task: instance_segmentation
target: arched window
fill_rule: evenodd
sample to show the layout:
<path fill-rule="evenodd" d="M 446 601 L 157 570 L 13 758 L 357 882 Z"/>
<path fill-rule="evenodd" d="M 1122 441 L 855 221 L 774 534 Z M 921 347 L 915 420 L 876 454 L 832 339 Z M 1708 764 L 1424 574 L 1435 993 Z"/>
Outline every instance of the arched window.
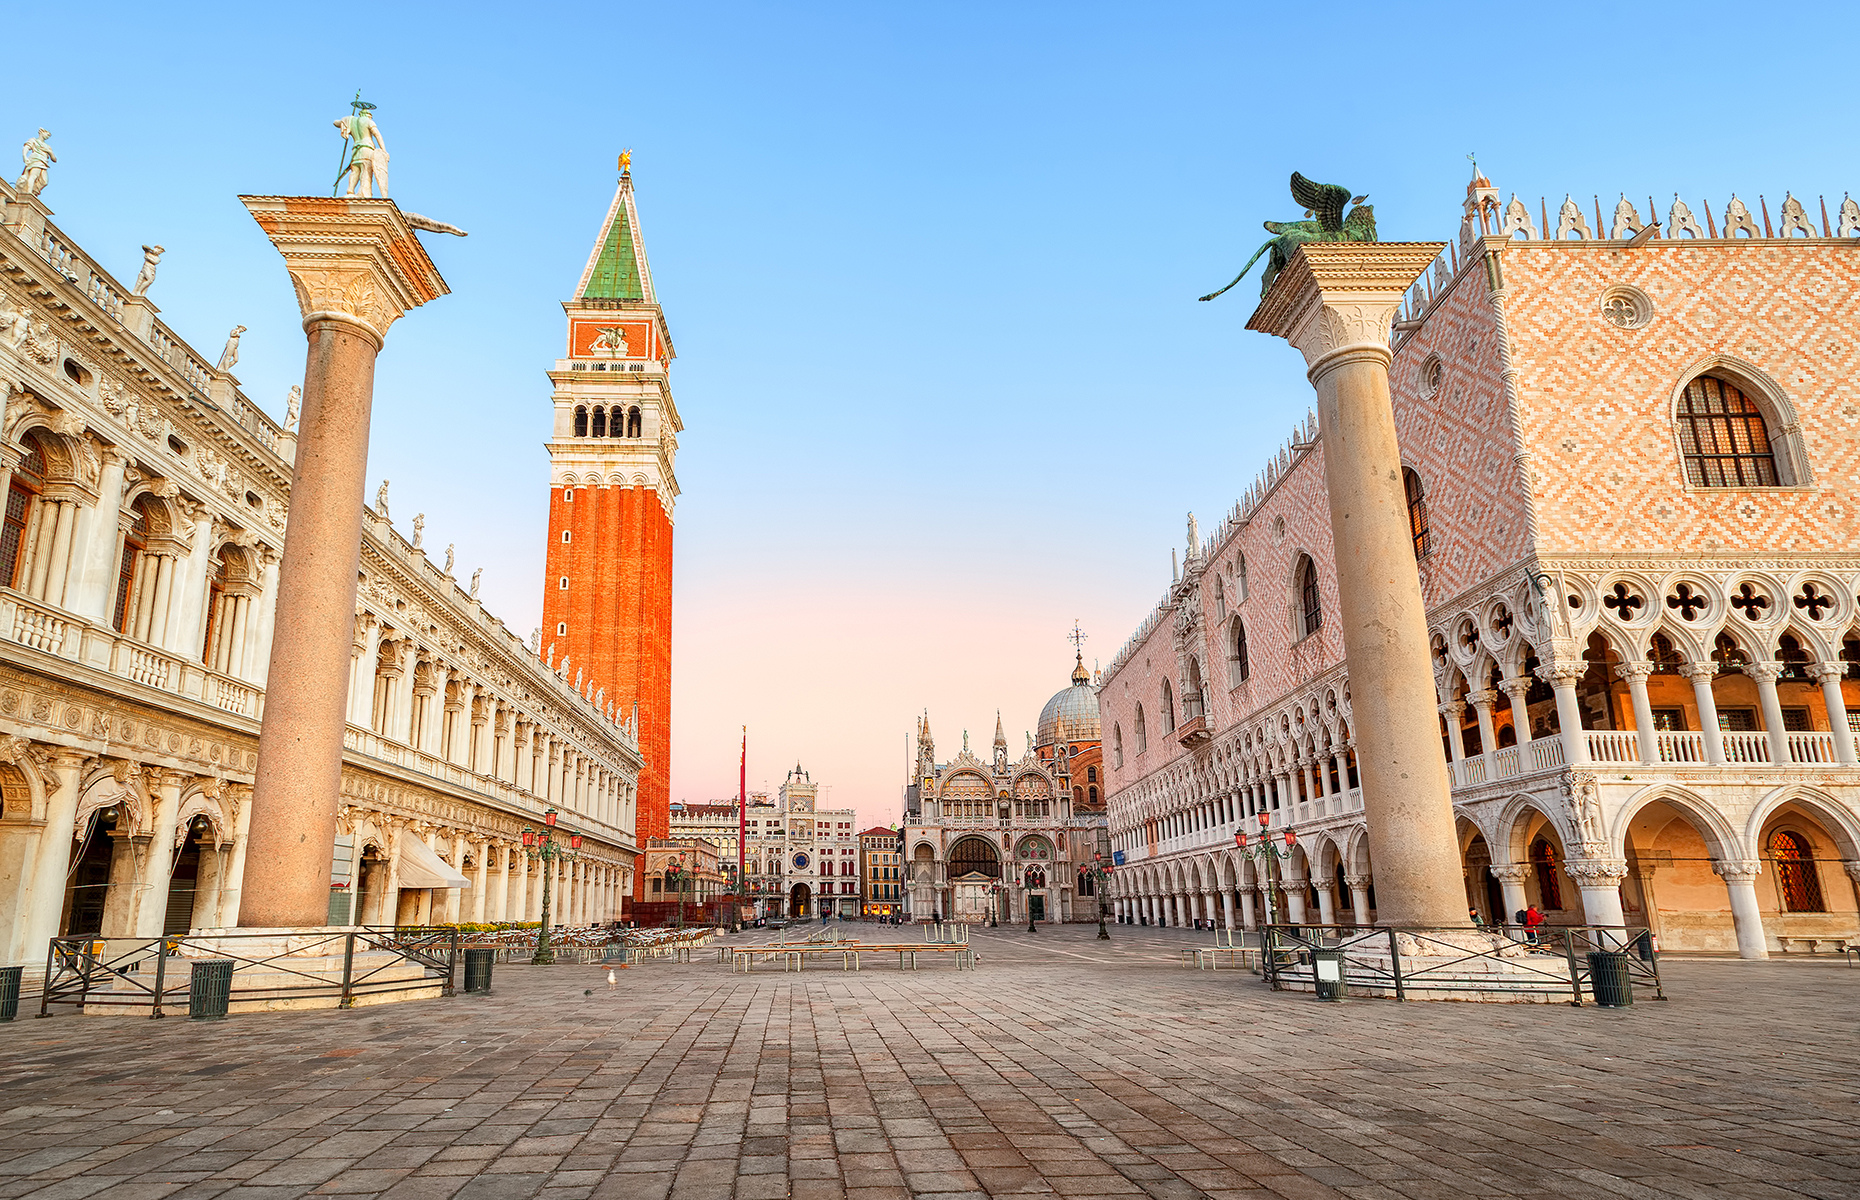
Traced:
<path fill-rule="evenodd" d="M 593 411 L 591 430 L 591 437 L 607 437 L 607 415 L 605 407 L 597 406 Z"/>
<path fill-rule="evenodd" d="M 226 577 L 226 565 L 223 551 L 209 560 L 201 661 L 209 666 L 213 666 L 215 655 L 214 637 L 217 627 L 224 620 L 223 602 Z"/>
<path fill-rule="evenodd" d="M 1430 548 L 1428 516 L 1422 483 L 1418 473 L 1410 468 L 1403 468 L 1403 479 L 1413 547 L 1417 560 L 1427 554 Z"/>
<path fill-rule="evenodd" d="M 1542 906 L 1545 910 L 1559 910 L 1563 908 L 1558 873 L 1553 850 L 1547 839 L 1539 837 L 1531 844 L 1530 859 L 1539 888 L 1539 894 Z"/>
<path fill-rule="evenodd" d="M 1688 483 L 1700 487 L 1739 488 L 1780 486 L 1782 482 L 1765 420 L 1757 404 L 1729 382 L 1712 375 L 1703 375 L 1687 384 L 1679 400 L 1676 418 Z"/>
<path fill-rule="evenodd" d="M 25 443 L 25 452 L 20 463 L 13 471 L 6 501 L 4 524 L 0 529 L 0 582 L 20 590 L 25 589 L 27 532 L 45 481 L 46 463 L 37 439 L 29 436 Z"/>
<path fill-rule="evenodd" d="M 1176 725 L 1175 709 L 1172 683 L 1166 678 L 1162 685 L 1160 700 L 1161 706 L 1160 710 L 1163 723 L 1163 732 L 1166 734 L 1174 732 Z"/>
<path fill-rule="evenodd" d="M 1826 912 L 1816 864 L 1807 840 L 1798 833 L 1778 829 L 1770 836 L 1768 849 L 1775 866 L 1785 912 Z"/>
<path fill-rule="evenodd" d="M 1113 762 L 1115 768 L 1121 769 L 1124 764 L 1124 756 L 1120 723 L 1114 723 L 1113 730 Z"/>
<path fill-rule="evenodd" d="M 1098 768 L 1094 765 L 1087 768 L 1087 781 L 1094 784 L 1098 779 Z"/>
<path fill-rule="evenodd" d="M 641 436 L 641 417 L 640 410 L 635 406 L 628 409 L 626 436 L 632 438 L 637 438 Z"/>
<path fill-rule="evenodd" d="M 1140 703 L 1136 706 L 1135 717 L 1135 724 L 1136 752 L 1140 754 L 1146 751 L 1147 745 L 1147 738 L 1146 725 L 1143 710 Z"/>
<path fill-rule="evenodd" d="M 1668 637 L 1657 632 L 1651 639 L 1647 657 L 1649 662 L 1653 664 L 1655 674 L 1678 674 L 1684 664 L 1684 659 Z"/>
<path fill-rule="evenodd" d="M 1231 623 L 1228 640 L 1230 672 L 1232 684 L 1236 686 L 1246 682 L 1250 677 L 1250 663 L 1246 630 L 1240 618 L 1236 616 Z"/>
<path fill-rule="evenodd" d="M 114 604 L 112 610 L 112 626 L 118 633 L 124 632 L 137 575 L 141 567 L 146 550 L 149 530 L 144 500 L 138 500 L 131 510 L 133 518 L 124 537 Z"/>
<path fill-rule="evenodd" d="M 1321 627 L 1322 612 L 1318 578 L 1314 563 L 1309 556 L 1301 556 L 1297 573 L 1297 589 L 1300 618 L 1300 637 L 1308 637 L 1317 633 Z"/>
<path fill-rule="evenodd" d="M 1813 680 L 1811 657 L 1794 635 L 1784 633 L 1779 639 L 1776 657 L 1781 666 L 1780 679 L 1793 681 Z"/>
<path fill-rule="evenodd" d="M 1248 593 L 1248 587 L 1245 558 L 1243 554 L 1236 554 L 1233 566 L 1233 573 L 1235 584 L 1234 604 L 1240 604 L 1246 600 Z"/>
<path fill-rule="evenodd" d="M 573 425 L 573 437 L 585 437 L 588 433 L 588 409 L 584 406 L 577 406 L 574 412 Z"/>
<path fill-rule="evenodd" d="M 1098 789 L 1095 785 L 1088 788 L 1088 802 L 1095 806 L 1098 802 Z"/>

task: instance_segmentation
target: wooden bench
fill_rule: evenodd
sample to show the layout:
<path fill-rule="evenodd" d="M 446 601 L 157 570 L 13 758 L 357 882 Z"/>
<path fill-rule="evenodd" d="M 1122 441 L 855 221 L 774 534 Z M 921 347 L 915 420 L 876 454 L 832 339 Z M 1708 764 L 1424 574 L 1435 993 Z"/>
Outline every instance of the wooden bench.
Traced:
<path fill-rule="evenodd" d="M 904 944 L 866 944 L 847 940 L 836 945 L 762 945 L 731 948 L 730 965 L 733 972 L 740 968 L 745 974 L 752 970 L 758 957 L 763 959 L 782 958 L 785 970 L 803 971 L 807 959 L 838 954 L 842 970 L 861 970 L 863 954 L 897 952 L 900 969 L 915 969 L 917 956 L 921 954 L 955 955 L 957 970 L 975 968 L 975 952 L 966 944 L 916 943 Z"/>

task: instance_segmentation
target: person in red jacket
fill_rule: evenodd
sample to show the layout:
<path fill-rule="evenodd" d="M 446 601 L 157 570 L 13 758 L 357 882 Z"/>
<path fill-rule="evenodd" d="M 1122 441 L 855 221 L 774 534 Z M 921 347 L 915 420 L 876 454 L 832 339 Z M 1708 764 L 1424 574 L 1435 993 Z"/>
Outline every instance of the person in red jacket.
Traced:
<path fill-rule="evenodd" d="M 1526 909 L 1524 917 L 1524 923 L 1527 940 L 1533 943 L 1538 941 L 1538 929 L 1545 924 L 1546 919 L 1543 913 L 1533 904 Z"/>

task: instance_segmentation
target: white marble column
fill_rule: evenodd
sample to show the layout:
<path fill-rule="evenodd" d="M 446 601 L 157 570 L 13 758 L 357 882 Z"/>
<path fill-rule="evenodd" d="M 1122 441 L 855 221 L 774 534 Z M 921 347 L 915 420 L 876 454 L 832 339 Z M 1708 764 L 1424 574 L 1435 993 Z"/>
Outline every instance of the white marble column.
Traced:
<path fill-rule="evenodd" d="M 1583 735 L 1581 711 L 1576 685 L 1586 672 L 1586 664 L 1577 662 L 1555 664 L 1540 668 L 1539 673 L 1553 688 L 1561 735 L 1565 746 L 1566 764 L 1579 765 L 1589 762 L 1587 742 Z"/>
<path fill-rule="evenodd" d="M 1711 765 L 1723 765 L 1725 761 L 1721 730 L 1711 684 L 1717 670 L 1715 662 L 1687 663 L 1684 672 L 1693 684 L 1695 701 L 1698 710 L 1701 735 L 1707 763 Z"/>
<path fill-rule="evenodd" d="M 1767 940 L 1754 883 L 1762 868 L 1761 860 L 1715 860 L 1712 865 L 1713 871 L 1722 877 L 1727 889 L 1740 958 L 1756 960 L 1768 959 Z"/>
<path fill-rule="evenodd" d="M 1522 747 L 1532 739 L 1526 699 L 1530 686 L 1530 679 L 1522 677 L 1505 678 L 1500 684 L 1509 702 L 1515 738 L 1518 746 Z"/>
<path fill-rule="evenodd" d="M 1760 709 L 1767 738 L 1771 764 L 1788 765 L 1792 762 L 1776 684 L 1781 672 L 1781 664 L 1767 661 L 1754 661 L 1744 665 L 1743 671 L 1756 682 Z"/>
<path fill-rule="evenodd" d="M 1815 666 L 1816 677 L 1820 685 L 1835 746 L 1836 758 L 1840 764 L 1851 766 L 1860 761 L 1860 756 L 1856 752 L 1856 738 L 1850 727 L 1841 684 L 1848 663 L 1838 662 L 1820 662 Z"/>
<path fill-rule="evenodd" d="M 1235 927 L 1234 896 L 1233 888 L 1222 888 L 1222 915 L 1223 927 L 1231 932 Z"/>
<path fill-rule="evenodd" d="M 1653 670 L 1653 664 L 1643 661 L 1631 661 L 1617 665 L 1614 669 L 1615 676 L 1628 684 L 1637 738 L 1637 753 L 1642 764 L 1653 764 L 1659 761 L 1656 731 L 1647 688 L 1647 680 Z"/>
<path fill-rule="evenodd" d="M 183 787 L 192 781 L 192 776 L 165 771 L 154 776 L 153 789 L 154 808 L 149 845 L 138 876 L 134 883 L 135 895 L 132 934 L 137 937 L 154 938 L 162 935 L 175 856 L 175 837 Z"/>
<path fill-rule="evenodd" d="M 1515 923 L 1516 914 L 1529 907 L 1524 885 L 1531 867 L 1522 864 L 1494 863 L 1487 867 L 1491 875 L 1500 882 L 1506 911 L 1500 915 L 1500 923 L 1507 924 Z"/>
<path fill-rule="evenodd" d="M 83 773 L 94 760 L 73 750 L 57 749 L 41 760 L 38 770 L 45 792 L 45 821 L 34 848 L 30 881 L 23 894 L 22 917 L 15 930 L 16 939 L 8 952 L 8 962 L 44 965 L 49 940 L 60 934 L 59 922 L 63 909 Z"/>
<path fill-rule="evenodd" d="M 1620 894 L 1620 885 L 1627 873 L 1627 861 L 1608 859 L 1568 859 L 1561 865 L 1577 885 L 1583 904 L 1586 923 L 1592 926 L 1626 926 L 1626 920 Z"/>
<path fill-rule="evenodd" d="M 74 584 L 66 589 L 66 608 L 99 624 L 108 624 L 119 571 L 120 539 L 118 535 L 118 517 L 123 496 L 126 460 L 122 453 L 112 447 L 97 446 L 103 463 L 97 488 L 98 502 L 80 511 L 75 536 Z"/>
<path fill-rule="evenodd" d="M 228 929 L 237 927 L 246 861 L 251 815 L 251 793 L 249 787 L 228 788 L 231 795 L 230 802 L 235 811 L 233 836 L 230 855 L 220 889 L 219 926 Z M 361 923 L 356 910 L 351 913 L 351 923 Z M 352 881 L 352 886 L 359 889 L 359 875 Z M 353 907 L 360 905 L 359 893 Z"/>
<path fill-rule="evenodd" d="M 1246 887 L 1241 890 L 1242 923 L 1245 929 L 1254 930 L 1258 928 L 1258 917 L 1256 909 L 1256 888 Z"/>
<path fill-rule="evenodd" d="M 1350 891 L 1354 922 L 1358 927 L 1368 927 L 1371 923 L 1371 916 L 1369 890 L 1371 876 L 1346 874 L 1345 881 Z"/>

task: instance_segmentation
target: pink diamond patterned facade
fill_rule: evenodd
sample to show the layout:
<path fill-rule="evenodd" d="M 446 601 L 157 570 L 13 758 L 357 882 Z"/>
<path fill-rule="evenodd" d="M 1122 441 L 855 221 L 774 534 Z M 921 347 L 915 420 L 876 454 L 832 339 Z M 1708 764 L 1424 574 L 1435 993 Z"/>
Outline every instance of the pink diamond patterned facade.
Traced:
<path fill-rule="evenodd" d="M 1860 939 L 1860 721 L 1860 557 L 1854 516 L 1860 480 L 1860 326 L 1852 305 L 1860 275 L 1860 209 L 1850 200 L 1824 225 L 1787 197 L 1780 236 L 1733 200 L 1722 238 L 1678 204 L 1654 231 L 1624 199 L 1606 241 L 1562 213 L 1565 240 L 1544 240 L 1516 197 L 1504 210 L 1484 178 L 1470 185 L 1458 240 L 1411 293 L 1391 332 L 1391 382 L 1433 640 L 1442 747 L 1454 780 L 1469 916 L 1503 925 L 1534 907 L 1553 924 L 1648 928 L 1665 947 L 1771 954 L 1827 953 Z M 1100 696 L 1113 846 L 1121 856 L 1119 919 L 1153 924 L 1372 923 L 1375 871 L 1366 849 L 1329 533 L 1321 435 L 1307 420 L 1208 539 L 1191 528 L 1184 567 L 1103 676 Z M 1759 413 L 1777 486 L 1707 487 L 1689 449 L 1688 387 Z M 1261 827 L 1296 830 L 1298 844 L 1269 883 L 1234 834 L 1256 847 Z"/>

